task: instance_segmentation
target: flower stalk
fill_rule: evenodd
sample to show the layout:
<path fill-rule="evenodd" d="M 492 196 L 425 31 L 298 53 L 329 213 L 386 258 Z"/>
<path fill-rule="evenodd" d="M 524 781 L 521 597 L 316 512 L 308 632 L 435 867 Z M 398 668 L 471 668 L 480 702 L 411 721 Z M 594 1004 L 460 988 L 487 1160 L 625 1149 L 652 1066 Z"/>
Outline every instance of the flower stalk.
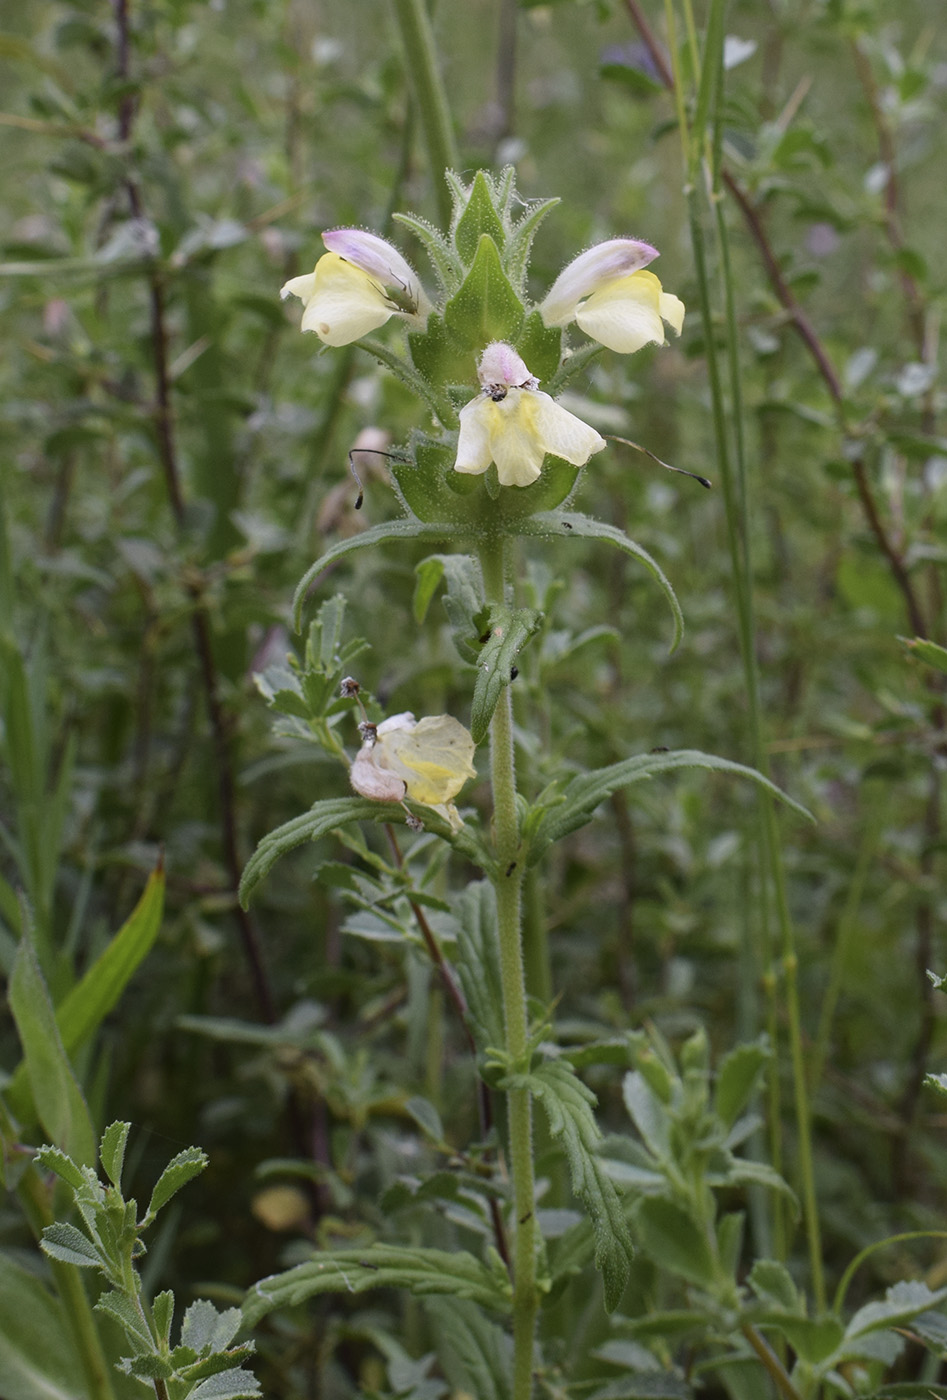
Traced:
<path fill-rule="evenodd" d="M 520 858 L 513 734 L 512 696 L 510 686 L 505 686 L 491 722 L 490 751 L 497 871 L 494 882 L 497 902 L 501 976 L 507 1057 L 514 1074 L 528 1071 L 529 1034 L 521 927 L 523 870 Z M 514 1348 L 513 1400 L 527 1400 L 532 1391 L 533 1353 L 537 1309 L 535 1193 L 531 1097 L 526 1088 L 513 1088 L 507 1094 L 510 1167 L 513 1189 L 514 1221 L 513 1260 L 513 1326 Z M 482 547 L 480 557 L 487 603 L 499 604 L 504 601 L 506 574 L 505 540 L 502 536 Z"/>

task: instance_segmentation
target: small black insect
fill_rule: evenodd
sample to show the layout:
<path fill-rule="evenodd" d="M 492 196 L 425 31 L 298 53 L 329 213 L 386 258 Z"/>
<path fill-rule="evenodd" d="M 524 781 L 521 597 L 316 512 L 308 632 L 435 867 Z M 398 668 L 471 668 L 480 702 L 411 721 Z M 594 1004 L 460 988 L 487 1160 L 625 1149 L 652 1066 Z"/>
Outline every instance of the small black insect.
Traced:
<path fill-rule="evenodd" d="M 508 389 L 505 385 L 494 384 L 485 387 L 485 391 L 494 402 L 501 402 L 507 397 Z"/>
<path fill-rule="evenodd" d="M 510 863 L 505 872 L 505 877 L 508 878 L 510 877 L 516 868 L 517 863 L 515 860 Z"/>
<path fill-rule="evenodd" d="M 518 677 L 519 673 L 518 667 L 513 666 L 510 672 L 510 682 L 514 681 Z"/>
<path fill-rule="evenodd" d="M 667 753 L 670 751 L 668 746 L 662 746 L 657 746 L 651 749 L 650 754 Z"/>

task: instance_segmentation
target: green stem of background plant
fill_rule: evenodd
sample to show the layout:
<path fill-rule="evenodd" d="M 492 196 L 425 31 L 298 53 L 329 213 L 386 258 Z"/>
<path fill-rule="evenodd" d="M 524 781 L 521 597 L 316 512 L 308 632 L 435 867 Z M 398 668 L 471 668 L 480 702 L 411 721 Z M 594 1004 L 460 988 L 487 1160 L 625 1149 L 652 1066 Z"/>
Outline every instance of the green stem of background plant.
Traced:
<path fill-rule="evenodd" d="M 523 871 L 520 857 L 514 755 L 511 687 L 504 686 L 491 723 L 490 748 L 496 858 L 497 864 L 495 877 L 506 1049 L 511 1070 L 515 1075 L 528 1073 L 528 1019 L 521 928 Z M 507 1096 L 510 1167 L 514 1202 L 513 1301 L 514 1368 L 512 1400 L 528 1400 L 532 1392 L 533 1351 L 537 1309 L 535 1193 L 531 1098 L 527 1089 L 511 1089 Z M 505 542 L 502 536 L 482 546 L 480 557 L 487 603 L 502 603 L 505 595 Z"/>
<path fill-rule="evenodd" d="M 768 756 L 763 731 L 756 657 L 749 519 L 745 481 L 745 453 L 742 426 L 742 399 L 727 228 L 721 209 L 720 157 L 721 153 L 720 100 L 723 87 L 722 51 L 726 0 L 712 0 L 708 16 L 703 59 L 692 50 L 693 71 L 700 74 L 695 124 L 688 128 L 679 62 L 672 0 L 665 0 L 677 110 L 686 169 L 686 193 L 712 401 L 717 458 L 723 485 L 754 761 L 764 776 L 769 776 Z M 789 909 L 779 836 L 772 799 L 765 792 L 762 796 L 762 847 L 766 878 L 773 892 L 780 935 L 783 981 L 789 1034 L 794 1103 L 798 1140 L 798 1162 L 814 1298 L 818 1311 L 826 1304 L 812 1152 L 810 1107 L 803 1051 L 794 931 Z M 714 320 L 701 207 L 700 176 L 709 161 L 711 201 L 715 211 L 726 312 L 730 403 L 728 412 L 716 344 L 719 329 Z M 728 420 L 737 425 L 731 454 Z M 771 1035 L 775 1029 L 772 1003 L 769 1016 Z"/>
<path fill-rule="evenodd" d="M 392 7 L 404 51 L 406 74 L 419 115 L 426 145 L 440 222 L 445 227 L 449 227 L 452 214 L 452 201 L 443 171 L 458 168 L 458 158 L 448 104 L 439 66 L 431 22 L 425 0 L 392 0 Z"/>

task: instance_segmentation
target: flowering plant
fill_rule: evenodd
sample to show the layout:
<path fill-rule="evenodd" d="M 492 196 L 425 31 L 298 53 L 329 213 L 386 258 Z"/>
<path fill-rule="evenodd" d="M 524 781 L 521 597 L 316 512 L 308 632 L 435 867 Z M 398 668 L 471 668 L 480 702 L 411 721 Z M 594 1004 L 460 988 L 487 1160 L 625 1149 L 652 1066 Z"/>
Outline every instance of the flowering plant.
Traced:
<path fill-rule="evenodd" d="M 566 508 L 585 464 L 608 446 L 604 437 L 557 401 L 562 387 L 605 346 L 626 354 L 664 339 L 664 322 L 680 333 L 685 308 L 648 270 L 657 250 L 635 239 L 612 239 L 581 254 L 566 267 L 538 306 L 527 296 L 527 266 L 533 236 L 556 201 L 519 202 L 509 169 L 496 180 L 480 171 L 468 187 L 450 175 L 455 210 L 447 236 L 411 214 L 395 217 L 427 250 L 440 288 L 431 298 L 402 254 L 376 234 L 346 228 L 323 234 L 326 250 L 311 273 L 288 281 L 282 293 L 303 301 L 302 327 L 330 346 L 358 343 L 419 395 L 433 420 L 389 458 L 402 514 L 335 543 L 307 572 L 297 588 L 295 614 L 300 623 L 312 582 L 348 554 L 378 545 L 418 540 L 460 544 L 466 552 L 432 555 L 418 564 L 417 622 L 442 584 L 456 650 L 472 671 L 469 727 L 452 715 L 383 714 L 346 670 L 362 644 L 341 645 L 344 598 L 324 602 L 311 626 L 303 662 L 268 669 L 258 680 L 266 699 L 294 723 L 294 730 L 345 763 L 354 795 L 319 797 L 311 809 L 264 838 L 243 874 L 244 900 L 286 850 L 358 822 L 381 823 L 396 861 L 389 884 L 377 883 L 371 907 L 404 907 L 403 937 L 420 943 L 437 968 L 478 1060 L 482 1137 L 491 1138 L 491 1094 L 504 1093 L 507 1110 L 499 1160 L 483 1146 L 480 1169 L 491 1182 L 487 1198 L 475 1195 L 493 1242 L 486 1258 L 381 1239 L 357 1250 L 327 1250 L 255 1286 L 243 1309 L 251 1322 L 284 1303 L 338 1288 L 404 1286 L 426 1296 L 441 1294 L 461 1311 L 473 1301 L 512 1324 L 512 1400 L 531 1395 L 537 1311 L 559 1286 L 538 1227 L 532 1120 L 536 1105 L 545 1111 L 553 1139 L 564 1147 L 609 1311 L 617 1305 L 630 1274 L 631 1238 L 617 1189 L 599 1163 L 592 1095 L 555 1048 L 551 1011 L 533 1023 L 527 998 L 522 927 L 524 886 L 551 843 L 590 820 L 602 799 L 620 787 L 683 766 L 724 769 L 776 789 L 753 770 L 694 751 L 639 753 L 584 775 L 566 770 L 527 803 L 517 790 L 512 693 L 522 655 L 546 624 L 542 609 L 523 605 L 512 574 L 512 538 L 598 539 L 646 566 L 665 593 L 680 640 L 681 610 L 663 571 L 640 546 L 609 524 Z M 431 840 L 445 843 L 483 873 L 450 904 L 454 968 L 424 909 L 428 876 L 415 874 L 417 859 L 430 858 Z M 490 797 L 485 818 L 476 785 L 475 750 L 488 736 Z M 362 745 L 350 759 L 338 725 L 358 705 Z M 369 334 L 394 321 L 407 333 L 401 350 Z M 405 858 L 394 829 L 400 824 L 424 833 Z M 597 343 L 574 351 L 565 338 L 573 323 Z M 453 802 L 467 782 L 476 805 L 459 814 Z M 500 1356 L 507 1344 L 494 1323 L 485 1323 Z M 740 1091 L 749 1094 L 760 1061 Z"/>

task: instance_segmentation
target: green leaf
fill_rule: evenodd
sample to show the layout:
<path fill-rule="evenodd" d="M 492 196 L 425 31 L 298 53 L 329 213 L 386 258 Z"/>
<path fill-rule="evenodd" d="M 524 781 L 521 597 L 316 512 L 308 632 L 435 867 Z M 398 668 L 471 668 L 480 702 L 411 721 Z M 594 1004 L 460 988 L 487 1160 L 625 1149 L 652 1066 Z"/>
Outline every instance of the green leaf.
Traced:
<path fill-rule="evenodd" d="M 561 202 L 557 196 L 549 199 L 531 201 L 522 217 L 513 229 L 504 251 L 504 258 L 507 271 L 513 285 L 520 292 L 524 291 L 528 265 L 532 244 L 540 224 L 547 214 Z M 534 373 L 538 373 L 527 358 L 526 363 Z"/>
<path fill-rule="evenodd" d="M 181 1344 L 191 1347 L 199 1354 L 207 1350 L 222 1350 L 230 1345 L 243 1323 L 243 1316 L 239 1309 L 232 1308 L 219 1312 L 213 1303 L 205 1299 L 198 1299 L 186 1309 L 182 1325 Z"/>
<path fill-rule="evenodd" d="M 543 614 L 535 609 L 514 609 L 504 604 L 493 604 L 477 615 L 476 622 L 483 633 L 471 706 L 471 734 L 477 745 L 485 738 L 502 689 L 511 683 L 515 661 L 521 650 L 542 625 Z"/>
<path fill-rule="evenodd" d="M 360 1250 L 350 1249 L 315 1254 L 313 1258 L 283 1273 L 262 1279 L 249 1292 L 243 1304 L 244 1321 L 252 1327 L 273 1309 L 296 1306 L 313 1297 L 331 1293 L 356 1294 L 379 1288 L 403 1288 L 420 1297 L 447 1295 L 468 1299 L 486 1309 L 507 1314 L 510 1303 L 509 1289 L 483 1264 L 468 1252 L 406 1247 L 375 1243 Z"/>
<path fill-rule="evenodd" d="M 82 1092 L 63 1045 L 52 1004 L 41 971 L 30 931 L 27 926 L 20 942 L 9 987 L 9 1002 L 24 1053 L 25 1068 L 37 1116 L 46 1133 L 80 1165 L 94 1165 L 96 1159 L 95 1140 L 91 1121 Z"/>
<path fill-rule="evenodd" d="M 172 1326 L 175 1300 L 174 1293 L 170 1290 L 165 1290 L 156 1296 L 152 1305 L 152 1313 L 155 1330 L 160 1342 L 167 1347 L 170 1343 L 171 1328 Z"/>
<path fill-rule="evenodd" d="M 761 1037 L 757 1042 L 740 1044 L 727 1054 L 720 1066 L 717 1074 L 714 1095 L 714 1104 L 717 1115 L 728 1129 L 732 1127 L 752 1095 L 758 1082 L 761 1072 L 771 1057 L 771 1051 L 765 1039 Z"/>
<path fill-rule="evenodd" d="M 491 190 L 484 172 L 480 170 L 476 175 L 470 188 L 465 207 L 457 223 L 454 233 L 454 242 L 461 259 L 466 264 L 470 264 L 477 254 L 481 236 L 488 234 L 498 249 L 502 249 L 505 241 L 505 230 L 494 206 Z"/>
<path fill-rule="evenodd" d="M 438 1358 L 453 1391 L 457 1394 L 476 1396 L 478 1400 L 509 1400 L 512 1356 L 512 1340 L 497 1324 L 491 1321 L 474 1304 L 458 1298 L 449 1299 L 431 1298 L 424 1300 L 424 1311 L 431 1318 Z"/>
<path fill-rule="evenodd" d="M 503 270 L 497 245 L 487 233 L 480 237 L 473 264 L 461 288 L 446 304 L 444 318 L 448 329 L 478 357 L 486 345 L 495 340 L 515 342 L 524 320 L 524 308 Z"/>
<path fill-rule="evenodd" d="M 68 1154 L 56 1147 L 45 1145 L 37 1151 L 35 1160 L 37 1164 L 46 1170 L 52 1171 L 77 1192 L 84 1190 L 88 1183 L 87 1174 L 71 1160 Z"/>
<path fill-rule="evenodd" d="M 588 822 L 599 804 L 615 790 L 669 771 L 690 768 L 729 773 L 749 779 L 778 798 L 798 814 L 812 821 L 811 814 L 757 771 L 738 763 L 694 750 L 680 750 L 668 752 L 637 755 L 572 779 L 565 787 L 557 804 L 549 806 L 532 827 L 529 848 L 529 863 L 534 865 L 548 846 Z"/>
<path fill-rule="evenodd" d="M 454 643 L 462 659 L 474 664 L 479 660 L 480 653 L 474 619 L 482 608 L 482 580 L 479 562 L 472 556 L 463 554 L 431 555 L 416 567 L 417 581 L 414 598 L 414 616 L 419 625 L 424 621 L 430 602 L 442 580 L 447 582 L 444 604 L 451 627 Z"/>
<path fill-rule="evenodd" d="M 428 1099 L 416 1095 L 407 1099 L 403 1106 L 404 1110 L 414 1121 L 430 1141 L 436 1145 L 443 1144 L 445 1140 L 443 1124 L 435 1107 Z"/>
<path fill-rule="evenodd" d="M 63 1305 L 43 1285 L 34 1273 L 22 1267 L 5 1251 L 0 1251 L 0 1394 L 7 1400 L 84 1400 L 87 1392 L 80 1379 L 82 1372 Z"/>
<path fill-rule="evenodd" d="M 142 1227 L 150 1224 L 158 1213 L 179 1190 L 203 1171 L 208 1163 L 208 1158 L 202 1150 L 192 1146 L 177 1154 L 169 1163 L 162 1173 L 153 1190 L 146 1214 L 141 1223 Z"/>
<path fill-rule="evenodd" d="M 79 1267 L 101 1267 L 101 1261 L 95 1248 L 88 1238 L 75 1227 L 63 1222 L 56 1222 L 42 1231 L 41 1244 L 43 1251 L 52 1258 Z"/>
<path fill-rule="evenodd" d="M 845 1343 L 871 1332 L 904 1325 L 917 1315 L 927 1311 L 947 1298 L 947 1287 L 932 1291 L 922 1282 L 915 1280 L 897 1282 L 887 1289 L 884 1300 L 868 1303 L 858 1310 L 850 1320 L 845 1330 Z"/>
<path fill-rule="evenodd" d="M 297 631 L 301 630 L 302 614 L 310 587 L 317 581 L 318 576 L 343 557 L 358 550 L 391 541 L 425 537 L 446 539 L 454 533 L 447 524 L 402 519 L 385 522 L 354 536 L 339 541 L 307 569 L 296 589 L 293 606 L 294 625 Z"/>
<path fill-rule="evenodd" d="M 642 563 L 660 585 L 672 611 L 675 627 L 671 648 L 673 653 L 683 636 L 684 622 L 679 603 L 672 587 L 660 567 L 650 554 L 615 527 L 574 512 L 550 512 L 524 521 L 519 530 L 520 534 L 576 538 L 592 538 L 608 543 Z"/>
<path fill-rule="evenodd" d="M 503 1087 L 525 1087 L 541 1102 L 546 1113 L 551 1135 L 562 1143 L 569 1164 L 572 1188 L 590 1216 L 596 1241 L 595 1262 L 603 1277 L 606 1311 L 613 1312 L 620 1301 L 629 1277 L 633 1247 L 619 1197 L 596 1150 L 602 1138 L 593 1111 L 595 1096 L 577 1077 L 567 1061 L 549 1059 L 525 1076 L 511 1076 Z"/>
<path fill-rule="evenodd" d="M 102 952 L 56 1008 L 55 1016 L 65 1053 L 71 1057 L 89 1041 L 116 1004 L 139 966 L 153 946 L 161 924 L 165 884 L 164 866 L 160 865 L 150 874 L 144 890 L 132 913 Z M 17 1067 L 6 1093 L 11 1108 L 20 1117 L 27 1117 L 29 1088 L 27 1077 L 27 1065 L 25 1061 Z"/>
<path fill-rule="evenodd" d="M 502 1010 L 503 1002 L 496 897 L 493 885 L 487 881 L 472 881 L 464 890 L 455 907 L 458 924 L 458 972 L 480 1052 L 503 1043 L 504 1033 Z"/>
<path fill-rule="evenodd" d="M 261 1394 L 259 1383 L 253 1375 L 241 1369 L 228 1369 L 202 1382 L 188 1394 L 187 1400 L 250 1400 Z"/>
<path fill-rule="evenodd" d="M 700 1224 L 674 1202 L 660 1197 L 641 1197 L 635 1204 L 632 1211 L 633 1234 L 645 1251 L 658 1266 L 685 1279 L 709 1292 L 713 1292 L 717 1281 L 717 1270 L 712 1250 Z"/>
<path fill-rule="evenodd" d="M 100 1159 L 107 1176 L 117 1190 L 121 1190 L 121 1179 L 127 1140 L 132 1125 L 127 1122 L 114 1122 L 105 1130 L 100 1145 Z"/>
<path fill-rule="evenodd" d="M 477 357 L 474 349 L 454 333 L 437 312 L 431 311 L 424 331 L 409 331 L 408 343 L 412 361 L 420 375 L 436 386 L 470 384 L 471 395 L 477 391 Z"/>
<path fill-rule="evenodd" d="M 241 902 L 246 908 L 254 889 L 281 857 L 291 850 L 310 841 L 314 841 L 347 824 L 363 821 L 405 824 L 409 815 L 401 804 L 376 802 L 354 796 L 319 801 L 307 812 L 285 823 L 262 839 L 244 869 L 239 892 Z M 429 807 L 418 804 L 409 804 L 411 811 L 420 817 L 426 828 L 452 844 L 457 851 L 485 870 L 492 868 L 492 860 L 475 833 L 465 826 L 455 833 L 446 822 Z"/>
<path fill-rule="evenodd" d="M 830 1316 L 819 1318 L 796 1317 L 779 1313 L 765 1315 L 759 1322 L 780 1331 L 802 1360 L 811 1366 L 820 1366 L 830 1358 L 835 1356 L 843 1338 L 843 1326 L 837 1318 Z"/>
<path fill-rule="evenodd" d="M 791 1312 L 798 1311 L 801 1306 L 798 1290 L 787 1268 L 780 1261 L 756 1260 L 747 1278 L 747 1282 L 757 1297 L 766 1302 L 773 1302 Z"/>
<path fill-rule="evenodd" d="M 562 352 L 562 330 L 546 327 L 539 312 L 534 311 L 527 316 L 515 347 L 530 371 L 540 382 L 541 386 L 551 380 L 558 370 Z"/>
<path fill-rule="evenodd" d="M 447 291 L 453 291 L 463 278 L 464 269 L 448 239 L 435 227 L 420 217 L 409 213 L 396 212 L 392 216 L 393 220 L 411 231 L 424 246 L 442 286 Z"/>
<path fill-rule="evenodd" d="M 918 638 L 913 639 L 899 638 L 909 655 L 914 656 L 942 673 L 947 673 L 947 649 L 929 640 Z"/>
<path fill-rule="evenodd" d="M 652 1156 L 660 1163 L 668 1161 L 672 1155 L 671 1142 L 671 1119 L 664 1103 L 645 1073 L 639 1068 L 626 1074 L 623 1081 L 623 1098 L 628 1113 Z"/>
<path fill-rule="evenodd" d="M 129 1343 L 135 1348 L 136 1355 L 148 1356 L 154 1354 L 154 1343 L 148 1324 L 133 1300 L 125 1293 L 115 1290 L 111 1290 L 100 1295 L 95 1305 L 97 1310 L 106 1314 L 120 1325 Z M 168 1373 L 172 1368 L 166 1367 Z"/>

